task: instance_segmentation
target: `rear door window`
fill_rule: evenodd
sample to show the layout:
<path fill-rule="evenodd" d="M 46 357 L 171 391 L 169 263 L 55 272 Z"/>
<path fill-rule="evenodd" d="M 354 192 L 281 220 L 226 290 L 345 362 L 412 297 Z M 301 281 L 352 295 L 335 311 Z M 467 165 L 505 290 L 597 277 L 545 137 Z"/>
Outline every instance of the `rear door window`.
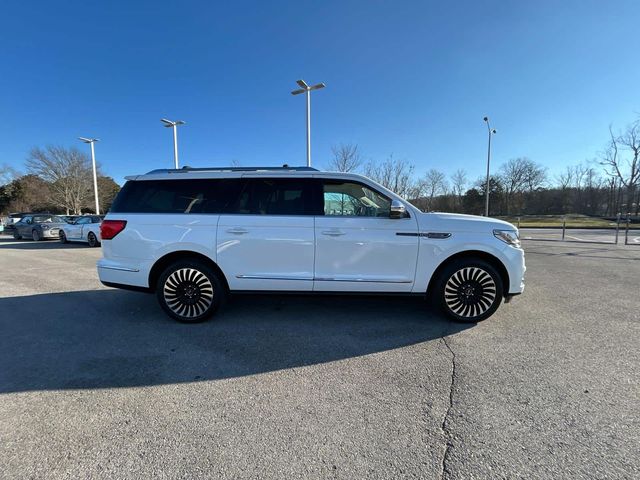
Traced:
<path fill-rule="evenodd" d="M 320 194 L 320 183 L 314 179 L 306 178 L 246 178 L 243 188 L 231 213 L 259 215 L 319 215 L 322 211 L 322 206 Z"/>

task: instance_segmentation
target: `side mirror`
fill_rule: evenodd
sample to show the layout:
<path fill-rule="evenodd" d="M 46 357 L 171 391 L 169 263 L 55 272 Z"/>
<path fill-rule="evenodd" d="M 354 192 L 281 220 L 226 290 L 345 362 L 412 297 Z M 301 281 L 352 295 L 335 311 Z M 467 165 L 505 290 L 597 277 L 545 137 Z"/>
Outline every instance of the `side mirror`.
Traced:
<path fill-rule="evenodd" d="M 398 200 L 394 199 L 391 203 L 390 210 L 390 219 L 397 219 L 405 217 L 406 212 L 406 208 L 404 204 Z"/>

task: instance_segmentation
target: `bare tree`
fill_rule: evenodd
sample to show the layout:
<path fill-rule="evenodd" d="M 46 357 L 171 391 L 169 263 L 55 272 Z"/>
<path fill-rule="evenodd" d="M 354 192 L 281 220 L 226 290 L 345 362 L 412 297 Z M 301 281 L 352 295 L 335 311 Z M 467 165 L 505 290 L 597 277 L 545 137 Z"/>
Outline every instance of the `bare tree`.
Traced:
<path fill-rule="evenodd" d="M 50 187 L 50 200 L 70 212 L 80 214 L 82 208 L 93 196 L 91 163 L 88 156 L 74 147 L 68 149 L 60 146 L 49 146 L 43 149 L 39 148 L 32 149 L 26 162 L 26 166 L 29 172 L 48 182 Z"/>
<path fill-rule="evenodd" d="M 528 191 L 532 192 L 539 189 L 543 187 L 547 181 L 547 172 L 546 168 L 534 162 L 529 160 L 526 170 L 525 185 Z"/>
<path fill-rule="evenodd" d="M 468 184 L 468 179 L 466 171 L 462 169 L 458 169 L 451 177 L 452 191 L 454 198 L 454 209 L 461 209 L 462 203 L 462 197 L 466 191 L 466 187 Z"/>
<path fill-rule="evenodd" d="M 435 196 L 445 194 L 448 187 L 445 174 L 435 169 L 430 169 L 425 175 L 421 181 L 423 192 L 426 197 L 427 201 L 426 209 L 430 211 L 433 207 L 433 201 Z"/>
<path fill-rule="evenodd" d="M 613 132 L 612 127 L 609 128 L 610 140 L 605 150 L 601 155 L 601 163 L 605 168 L 607 175 L 618 178 L 627 191 L 627 198 L 628 210 L 631 211 L 632 206 L 635 196 L 635 191 L 640 180 L 640 118 L 626 127 L 625 131 L 616 135 Z M 640 207 L 636 203 L 635 212 L 637 216 Z"/>
<path fill-rule="evenodd" d="M 333 157 L 326 168 L 331 171 L 342 172 L 349 172 L 356 171 L 362 164 L 362 159 L 358 151 L 358 145 L 354 144 L 341 144 L 340 146 L 331 146 Z"/>
<path fill-rule="evenodd" d="M 0 186 L 8 184 L 18 177 L 19 177 L 19 173 L 12 167 L 6 164 L 2 164 L 0 167 Z"/>
<path fill-rule="evenodd" d="M 570 188 L 573 182 L 574 176 L 574 167 L 570 166 L 567 166 L 564 172 L 560 173 L 556 178 L 556 182 L 562 190 Z"/>
<path fill-rule="evenodd" d="M 454 194 L 458 196 L 462 196 L 466 190 L 466 186 L 469 184 L 468 179 L 466 171 L 462 169 L 458 169 L 451 177 L 451 181 Z"/>
<path fill-rule="evenodd" d="M 522 193 L 526 191 L 531 192 L 542 186 L 546 180 L 546 170 L 542 167 L 526 157 L 520 157 L 522 158 L 510 159 L 500 167 L 500 176 L 505 195 L 505 210 L 508 215 L 513 207 L 522 209 Z"/>
<path fill-rule="evenodd" d="M 383 163 L 369 162 L 365 165 L 365 175 L 392 191 L 405 198 L 410 197 L 416 189 L 413 180 L 414 166 L 405 160 L 395 160 L 391 154 Z"/>

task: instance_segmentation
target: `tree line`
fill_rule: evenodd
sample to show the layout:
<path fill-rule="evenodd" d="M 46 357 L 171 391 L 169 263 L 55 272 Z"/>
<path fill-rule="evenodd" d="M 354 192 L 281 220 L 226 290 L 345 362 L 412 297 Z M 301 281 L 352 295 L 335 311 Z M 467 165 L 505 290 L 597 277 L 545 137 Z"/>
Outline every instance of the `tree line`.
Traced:
<path fill-rule="evenodd" d="M 26 173 L 21 174 L 9 166 L 0 167 L 0 214 L 7 214 L 13 212 L 44 212 L 66 214 L 94 213 L 94 195 L 92 167 L 90 158 L 75 147 L 49 146 L 42 148 L 36 147 L 31 150 L 25 163 Z M 112 178 L 102 174 L 100 166 L 97 164 L 97 173 L 98 193 L 103 213 L 107 211 L 120 188 Z"/>
<path fill-rule="evenodd" d="M 614 217 L 618 212 L 638 215 L 640 208 L 640 117 L 620 131 L 609 128 L 608 139 L 603 149 L 594 160 L 568 166 L 558 176 L 550 177 L 545 167 L 526 157 L 513 158 L 503 163 L 489 179 L 490 203 L 490 215 L 563 214 L 571 213 Z M 24 211 L 76 214 L 93 212 L 94 198 L 91 161 L 87 155 L 74 147 L 48 146 L 31 150 L 25 163 L 26 173 L 20 174 L 8 166 L 0 167 L 0 214 Z M 373 160 L 366 161 L 355 144 L 334 145 L 327 170 L 362 173 L 405 198 L 424 211 L 447 211 L 481 215 L 484 211 L 486 179 L 472 180 L 463 168 L 448 176 L 434 167 L 420 174 L 411 162 L 391 156 L 381 161 Z M 108 210 L 120 187 L 111 177 L 103 175 L 98 164 L 98 190 L 103 213 Z"/>
<path fill-rule="evenodd" d="M 524 215 L 581 214 L 599 216 L 614 216 L 618 213 L 638 215 L 640 208 L 640 118 L 616 133 L 610 127 L 608 143 L 595 159 L 568 166 L 557 176 L 551 177 L 545 167 L 526 157 L 512 158 L 500 165 L 497 170 L 489 179 L 490 205 L 490 216 Z M 480 215 L 484 213 L 486 178 L 470 179 L 466 171 L 461 168 L 449 176 L 434 167 L 420 175 L 411 162 L 391 156 L 381 161 L 371 160 L 365 161 L 356 144 L 343 144 L 332 147 L 332 156 L 326 168 L 333 171 L 362 173 L 405 198 L 424 211 L 447 211 Z"/>

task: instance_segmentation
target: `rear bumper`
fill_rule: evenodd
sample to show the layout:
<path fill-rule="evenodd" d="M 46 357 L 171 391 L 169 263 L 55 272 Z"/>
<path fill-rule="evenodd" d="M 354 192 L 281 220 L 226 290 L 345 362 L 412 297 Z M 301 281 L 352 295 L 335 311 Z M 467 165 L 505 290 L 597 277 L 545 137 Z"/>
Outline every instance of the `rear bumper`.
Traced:
<path fill-rule="evenodd" d="M 104 284 L 110 286 L 118 286 L 118 288 L 125 288 L 125 286 L 131 287 L 135 289 L 149 289 L 148 280 L 148 269 L 141 265 L 133 265 L 102 258 L 97 263 L 97 270 L 100 281 Z"/>
<path fill-rule="evenodd" d="M 146 293 L 151 293 L 153 292 L 150 288 L 146 287 L 141 287 L 123 284 L 108 282 L 100 280 L 102 284 L 108 287 L 115 288 Z"/>

